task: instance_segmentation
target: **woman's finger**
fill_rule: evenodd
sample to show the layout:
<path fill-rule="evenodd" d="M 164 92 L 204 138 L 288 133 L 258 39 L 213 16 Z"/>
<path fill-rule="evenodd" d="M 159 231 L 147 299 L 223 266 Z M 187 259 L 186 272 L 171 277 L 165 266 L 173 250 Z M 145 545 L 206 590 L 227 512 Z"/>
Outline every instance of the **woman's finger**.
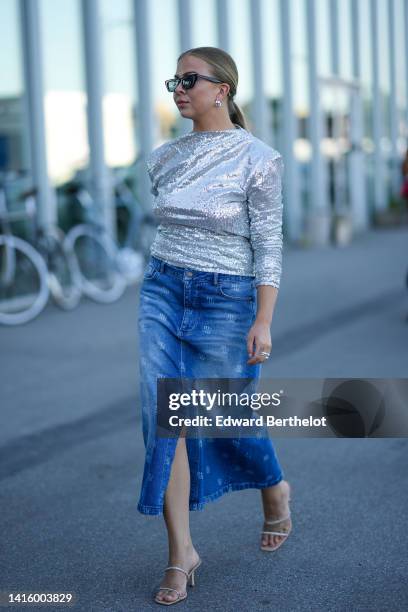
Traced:
<path fill-rule="evenodd" d="M 261 352 L 265 352 L 270 353 L 271 351 L 271 344 L 267 344 L 258 342 L 256 346 L 256 350 L 253 355 L 251 361 L 250 359 L 250 363 L 263 363 L 268 358 L 265 356 L 260 354 Z M 255 342 L 257 342 L 256 336 L 255 338 Z"/>
<path fill-rule="evenodd" d="M 249 363 L 256 363 L 259 361 L 259 357 L 258 357 L 260 349 L 261 344 L 256 334 L 254 338 L 255 350 L 253 350 L 251 354 L 251 358 L 249 361 Z"/>
<path fill-rule="evenodd" d="M 250 332 L 249 332 L 247 340 L 247 350 L 249 357 L 251 357 L 253 353 L 254 336 L 254 332 L 252 331 Z"/>

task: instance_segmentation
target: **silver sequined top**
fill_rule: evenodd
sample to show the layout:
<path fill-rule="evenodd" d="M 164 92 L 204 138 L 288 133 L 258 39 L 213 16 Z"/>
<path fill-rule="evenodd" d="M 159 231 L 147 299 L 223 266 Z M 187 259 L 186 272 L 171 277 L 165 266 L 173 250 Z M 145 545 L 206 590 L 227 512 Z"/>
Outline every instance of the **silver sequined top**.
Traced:
<path fill-rule="evenodd" d="M 152 183 L 151 192 L 154 196 L 153 211 L 158 221 L 157 233 L 151 247 L 151 254 L 173 265 L 206 271 L 255 276 L 255 285 L 271 285 L 278 288 L 280 283 L 282 255 L 282 179 L 284 166 L 281 154 L 246 130 L 236 124 L 236 129 L 190 132 L 163 144 L 153 150 L 147 158 L 146 165 Z"/>

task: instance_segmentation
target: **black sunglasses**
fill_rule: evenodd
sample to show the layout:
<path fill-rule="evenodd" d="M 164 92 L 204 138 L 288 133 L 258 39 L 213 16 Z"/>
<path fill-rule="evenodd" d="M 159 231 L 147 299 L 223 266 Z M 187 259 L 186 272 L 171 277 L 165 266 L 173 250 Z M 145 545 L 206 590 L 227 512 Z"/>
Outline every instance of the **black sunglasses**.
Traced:
<path fill-rule="evenodd" d="M 191 89 L 195 84 L 199 78 L 207 80 L 216 83 L 220 83 L 224 82 L 218 79 L 196 73 L 192 73 L 180 78 L 169 79 L 165 81 L 166 88 L 170 92 L 174 92 L 180 82 L 182 85 L 183 89 Z"/>

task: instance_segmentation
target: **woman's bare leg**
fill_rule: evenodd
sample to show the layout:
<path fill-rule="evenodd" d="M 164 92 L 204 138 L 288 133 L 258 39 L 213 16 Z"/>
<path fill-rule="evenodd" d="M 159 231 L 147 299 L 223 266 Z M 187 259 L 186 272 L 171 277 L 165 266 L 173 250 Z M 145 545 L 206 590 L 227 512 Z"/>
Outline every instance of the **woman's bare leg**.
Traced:
<path fill-rule="evenodd" d="M 190 475 L 185 437 L 179 437 L 177 444 L 168 485 L 165 496 L 163 513 L 167 529 L 169 550 L 169 556 L 168 565 L 176 565 L 189 571 L 198 561 L 199 556 L 193 545 L 190 532 L 189 517 Z M 167 570 L 159 587 L 173 587 L 181 593 L 186 592 L 186 577 L 182 572 L 175 570 Z M 159 590 L 156 598 L 165 601 L 172 601 L 178 598 L 177 594 L 173 591 L 165 591 Z"/>

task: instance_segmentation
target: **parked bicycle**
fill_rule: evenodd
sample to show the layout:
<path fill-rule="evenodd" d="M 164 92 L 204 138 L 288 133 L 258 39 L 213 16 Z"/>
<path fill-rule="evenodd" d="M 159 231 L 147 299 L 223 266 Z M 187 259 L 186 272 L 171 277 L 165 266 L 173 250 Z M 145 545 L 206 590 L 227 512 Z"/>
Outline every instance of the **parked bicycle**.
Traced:
<path fill-rule="evenodd" d="M 17 200 L 22 206 L 22 210 L 12 212 L 8 209 L 7 190 L 18 183 L 15 177 L 0 182 L 0 238 L 0 324 L 11 325 L 22 324 L 35 318 L 47 304 L 50 294 L 56 304 L 67 311 L 78 305 L 82 293 L 100 303 L 110 303 L 120 298 L 127 285 L 141 280 L 157 228 L 155 217 L 150 211 L 145 210 L 135 196 L 125 177 L 119 173 L 115 180 L 116 214 L 122 208 L 126 213 L 123 242 L 119 246 L 95 218 L 100 211 L 86 188 L 79 183 L 72 184 L 66 191 L 71 194 L 79 205 L 85 220 L 68 231 L 66 236 L 59 227 L 40 227 L 38 220 L 37 201 L 37 190 L 33 188 L 25 191 Z M 18 237 L 10 230 L 13 221 L 25 221 L 28 228 L 27 240 Z"/>
<path fill-rule="evenodd" d="M 68 231 L 64 241 L 66 249 L 75 254 L 76 270 L 82 292 L 90 298 L 100 303 L 110 303 L 119 299 L 128 285 L 140 279 L 143 273 L 143 258 L 133 251 L 119 248 L 115 241 L 109 234 L 102 223 L 95 219 L 102 214 L 100 208 L 94 201 L 86 187 L 77 183 L 73 183 L 68 190 L 82 208 L 86 221 L 75 226 Z"/>
<path fill-rule="evenodd" d="M 2 234 L 0 234 L 0 323 L 4 325 L 17 325 L 25 323 L 36 317 L 44 309 L 49 297 L 49 290 L 47 282 L 47 270 L 45 262 L 36 250 L 27 242 L 13 235 L 10 228 L 10 221 L 23 219 L 24 214 L 7 214 L 6 198 L 4 188 L 0 187 L 0 223 Z"/>
<path fill-rule="evenodd" d="M 0 237 L 0 324 L 9 325 L 17 325 L 25 323 L 35 318 L 47 304 L 50 294 L 56 304 L 67 311 L 77 306 L 81 293 L 75 282 L 72 256 L 63 249 L 63 233 L 57 228 L 44 228 L 39 226 L 36 199 L 37 189 L 32 189 L 25 192 L 16 200 L 18 204 L 22 203 L 22 210 L 9 211 L 7 201 L 7 181 L 3 181 L 0 187 L 0 226 L 2 233 Z M 10 223 L 23 220 L 28 225 L 30 242 L 14 235 Z"/>
<path fill-rule="evenodd" d="M 55 304 L 64 310 L 73 310 L 78 304 L 81 297 L 81 291 L 77 276 L 74 257 L 64 244 L 65 234 L 57 225 L 51 225 L 44 227 L 40 226 L 38 219 L 37 196 L 39 191 L 34 188 L 23 193 L 19 198 L 24 204 L 25 209 L 30 212 L 29 234 L 31 243 L 45 260 L 48 272 L 47 280 L 51 295 Z"/>
<path fill-rule="evenodd" d="M 121 233 L 125 236 L 122 240 L 123 247 L 132 249 L 142 254 L 145 265 L 150 257 L 150 247 L 154 239 L 157 229 L 157 222 L 155 217 L 152 212 L 144 207 L 139 199 L 135 196 L 133 191 L 128 184 L 125 173 L 128 169 L 118 171 L 114 179 L 114 186 L 116 201 L 116 209 L 118 218 L 123 226 Z M 139 157 L 135 162 L 138 163 Z"/>

